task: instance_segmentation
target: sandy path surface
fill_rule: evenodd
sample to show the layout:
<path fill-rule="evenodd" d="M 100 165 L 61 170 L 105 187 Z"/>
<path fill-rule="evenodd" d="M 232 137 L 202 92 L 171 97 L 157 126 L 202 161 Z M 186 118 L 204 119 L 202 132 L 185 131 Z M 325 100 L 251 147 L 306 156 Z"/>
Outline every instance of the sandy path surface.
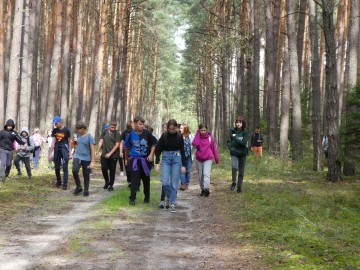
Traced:
<path fill-rule="evenodd" d="M 209 198 L 200 197 L 198 187 L 194 179 L 189 190 L 184 192 L 178 191 L 178 204 L 176 213 L 160 209 L 155 206 L 146 211 L 120 211 L 119 215 L 106 217 L 107 224 L 102 228 L 93 228 L 90 221 L 96 221 L 100 216 L 104 217 L 94 206 L 111 193 L 102 189 L 103 182 L 99 179 L 92 180 L 90 197 L 86 198 L 80 196 L 76 197 L 71 195 L 72 190 L 55 192 L 49 196 L 47 210 L 34 209 L 21 216 L 21 219 L 6 223 L 0 244 L 0 269 L 22 270 L 27 269 L 262 269 L 255 266 L 253 252 L 243 247 L 235 247 L 230 244 L 226 236 L 226 231 L 230 227 L 218 219 L 215 206 L 216 201 L 212 193 Z M 126 188 L 124 179 L 120 179 L 121 185 L 114 185 L 115 189 Z M 74 249 L 73 239 L 78 239 L 80 247 Z M 54 205 L 50 206 L 54 199 L 58 202 Z M 152 200 L 158 201 L 153 196 Z M 61 200 L 65 196 L 67 200 Z"/>

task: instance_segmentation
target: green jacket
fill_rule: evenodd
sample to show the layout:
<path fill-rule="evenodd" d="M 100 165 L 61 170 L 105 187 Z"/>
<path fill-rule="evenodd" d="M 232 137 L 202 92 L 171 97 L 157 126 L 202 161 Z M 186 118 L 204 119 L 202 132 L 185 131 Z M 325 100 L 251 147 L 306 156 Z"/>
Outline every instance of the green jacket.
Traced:
<path fill-rule="evenodd" d="M 242 130 L 238 130 L 237 128 L 231 128 L 229 134 L 230 132 L 229 137 L 227 143 L 228 148 L 230 151 L 230 155 L 237 156 L 246 156 L 248 153 L 248 149 L 247 145 L 248 139 L 248 133 L 246 129 Z"/>

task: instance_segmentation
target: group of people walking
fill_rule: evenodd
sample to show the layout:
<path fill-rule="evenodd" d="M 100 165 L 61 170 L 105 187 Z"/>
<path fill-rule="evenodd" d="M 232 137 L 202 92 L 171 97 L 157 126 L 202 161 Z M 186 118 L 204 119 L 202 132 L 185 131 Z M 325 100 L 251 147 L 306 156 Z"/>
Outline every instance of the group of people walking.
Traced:
<path fill-rule="evenodd" d="M 117 129 L 117 121 L 112 121 L 106 125 L 101 133 L 96 152 L 94 137 L 87 132 L 87 128 L 84 122 L 80 121 L 76 124 L 76 134 L 72 141 L 70 131 L 64 124 L 60 116 L 55 116 L 51 124 L 55 127 L 49 136 L 53 139 L 50 145 L 48 159 L 54 162 L 56 179 L 55 185 L 65 191 L 68 187 L 68 167 L 69 159 L 73 160 L 72 172 L 76 187 L 73 193 L 77 195 L 89 196 L 90 174 L 94 167 L 96 154 L 100 157 L 101 169 L 105 183 L 103 188 L 112 191 L 115 179 L 117 162 L 125 167 L 127 180 L 130 190 L 129 205 L 136 205 L 136 196 L 142 181 L 144 194 L 144 203 L 150 203 L 150 170 L 155 166 L 156 171 L 161 172 L 162 190 L 159 208 L 170 208 L 171 212 L 176 212 L 177 194 L 180 185 L 180 190 L 187 191 L 190 180 L 192 163 L 195 157 L 199 180 L 200 196 L 208 197 L 210 193 L 210 185 L 211 171 L 213 159 L 218 166 L 220 159 L 216 143 L 206 124 L 200 124 L 195 134 L 191 134 L 188 124 L 179 125 L 175 119 L 170 119 L 163 127 L 163 132 L 158 141 L 152 133 L 152 129 L 145 124 L 145 119 L 138 116 L 128 123 L 125 130 L 120 133 Z M 29 178 L 31 178 L 31 173 L 29 161 L 31 153 L 39 151 L 42 137 L 36 128 L 33 136 L 29 136 L 28 128 L 23 128 L 19 135 L 15 130 L 15 123 L 11 119 L 6 122 L 4 130 L 0 131 L 0 178 L 3 180 L 9 175 L 14 147 L 14 140 L 19 145 L 14 163 L 20 173 L 19 162 L 22 161 L 25 165 Z M 232 171 L 232 182 L 230 189 L 241 193 L 246 160 L 248 153 L 248 134 L 245 121 L 240 115 L 235 121 L 235 127 L 230 129 L 227 145 L 230 151 Z M 256 152 L 262 154 L 261 147 L 263 138 L 258 129 L 251 139 L 251 147 L 256 147 Z M 81 167 L 85 185 L 82 186 L 79 174 Z M 37 167 L 38 158 L 33 160 Z M 64 174 L 61 178 L 61 168 Z"/>

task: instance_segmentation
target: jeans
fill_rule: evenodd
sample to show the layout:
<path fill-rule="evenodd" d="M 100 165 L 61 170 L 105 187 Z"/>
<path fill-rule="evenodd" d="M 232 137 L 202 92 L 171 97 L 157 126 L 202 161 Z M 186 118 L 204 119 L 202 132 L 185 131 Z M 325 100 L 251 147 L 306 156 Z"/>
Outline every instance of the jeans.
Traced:
<path fill-rule="evenodd" d="M 143 182 L 144 194 L 144 200 L 150 200 L 150 175 L 148 176 L 145 174 L 143 166 L 141 161 L 137 159 L 137 162 L 138 170 L 136 171 L 133 170 L 133 163 L 136 159 L 130 158 L 130 162 L 129 166 L 131 177 L 131 194 L 130 198 L 131 202 L 136 200 L 136 195 L 138 188 L 140 185 L 140 180 L 144 181 Z M 150 168 L 149 164 L 147 163 L 148 168 Z"/>
<path fill-rule="evenodd" d="M 13 155 L 13 151 L 6 150 L 2 149 L 0 149 L 0 178 L 4 178 L 8 176 L 10 172 L 12 161 Z"/>
<path fill-rule="evenodd" d="M 181 158 L 180 151 L 163 151 L 162 156 L 162 164 L 161 173 L 162 173 L 161 177 L 162 183 L 166 196 L 169 200 L 171 204 L 175 204 L 177 196 L 177 191 L 179 183 L 182 163 Z"/>
<path fill-rule="evenodd" d="M 101 157 L 101 167 L 103 176 L 106 183 L 107 183 L 112 187 L 114 183 L 115 178 L 116 170 L 117 159 L 110 158 L 108 159 L 102 156 Z M 109 171 L 110 173 L 110 178 L 109 175 Z"/>
<path fill-rule="evenodd" d="M 76 158 L 74 158 L 73 161 L 72 173 L 77 187 L 79 188 L 81 187 L 81 183 L 79 175 L 80 168 L 82 168 L 82 171 L 84 179 L 84 189 L 88 192 L 90 180 L 90 170 L 89 166 L 91 162 L 92 161 L 88 161 L 80 160 Z"/>
<path fill-rule="evenodd" d="M 57 154 L 57 158 L 58 159 L 54 160 L 55 168 L 55 172 L 58 184 L 59 182 L 60 184 L 62 180 L 61 179 L 60 170 L 62 166 L 63 172 L 63 184 L 66 185 L 68 184 L 68 161 L 64 162 L 63 161 L 62 156 L 62 152 L 60 149 Z"/>
<path fill-rule="evenodd" d="M 27 173 L 27 174 L 30 178 L 32 176 L 30 162 L 30 157 L 23 157 L 19 155 L 16 155 L 14 162 L 14 164 L 18 172 L 18 175 L 21 175 L 20 161 L 22 161 L 24 163 Z"/>
<path fill-rule="evenodd" d="M 34 155 L 33 159 L 34 167 L 37 168 L 38 168 L 38 164 L 41 150 L 41 147 L 35 147 L 34 151 Z"/>
<path fill-rule="evenodd" d="M 200 161 L 196 161 L 199 178 L 199 182 L 201 190 L 208 189 L 209 191 L 210 187 L 210 178 L 211 174 L 212 160 Z"/>
<path fill-rule="evenodd" d="M 192 160 L 191 156 L 187 158 L 186 159 L 186 163 L 185 165 L 186 169 L 186 173 L 181 173 L 180 180 L 181 178 L 181 184 L 183 184 L 188 185 L 190 181 L 191 173 Z"/>
<path fill-rule="evenodd" d="M 243 182 L 244 172 L 245 172 L 246 156 L 231 156 L 232 170 L 233 177 L 232 181 L 235 182 L 236 180 L 236 174 L 238 170 L 238 180 L 237 187 L 240 188 L 241 188 Z"/>

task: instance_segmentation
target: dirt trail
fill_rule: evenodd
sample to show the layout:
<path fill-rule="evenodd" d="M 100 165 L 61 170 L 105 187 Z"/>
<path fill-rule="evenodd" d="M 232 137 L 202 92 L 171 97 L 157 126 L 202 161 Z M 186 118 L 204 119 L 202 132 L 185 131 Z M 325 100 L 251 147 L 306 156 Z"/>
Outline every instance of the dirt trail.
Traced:
<path fill-rule="evenodd" d="M 109 192 L 102 190 L 102 180 L 92 180 L 91 195 L 87 198 L 71 196 L 71 190 L 66 192 L 70 198 L 68 205 L 59 211 L 55 207 L 45 213 L 34 210 L 6 230 L 0 244 L 0 269 L 20 270 L 25 269 L 262 269 L 254 265 L 254 259 L 249 259 L 252 255 L 252 251 L 248 251 L 245 247 L 233 247 L 226 238 L 224 231 L 226 227 L 217 217 L 214 206 L 216 202 L 211 194 L 209 198 L 200 197 L 197 183 L 193 180 L 188 191 L 178 193 L 178 204 L 176 213 L 156 208 L 146 211 L 132 211 L 120 213 L 118 217 L 109 217 L 111 228 L 92 230 L 86 228 L 86 221 L 95 220 L 99 213 L 92 207 L 104 198 L 109 196 Z M 69 250 L 70 237 L 78 235 L 86 244 L 86 250 L 73 255 Z M 121 185 L 114 188 L 125 188 L 125 180 L 121 178 Z M 55 196 L 64 196 L 63 192 L 54 192 Z"/>

